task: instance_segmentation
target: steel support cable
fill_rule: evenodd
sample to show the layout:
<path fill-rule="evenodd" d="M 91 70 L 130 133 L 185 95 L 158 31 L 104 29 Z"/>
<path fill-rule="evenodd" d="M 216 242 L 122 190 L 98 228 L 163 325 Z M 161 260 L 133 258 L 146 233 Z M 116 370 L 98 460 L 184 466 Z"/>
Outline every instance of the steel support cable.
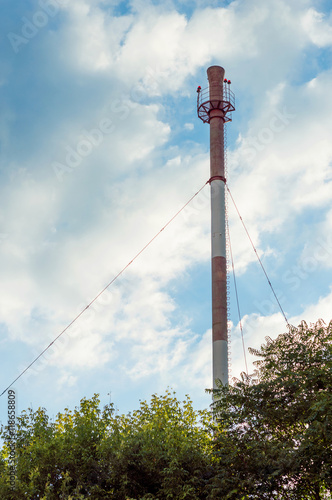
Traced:
<path fill-rule="evenodd" d="M 208 180 L 186 203 L 155 235 L 134 257 L 126 266 L 122 268 L 120 272 L 95 296 L 88 304 L 55 338 L 14 380 L 0 395 L 0 397 L 18 380 L 22 377 L 45 352 L 67 331 L 84 313 L 123 273 L 148 247 L 160 234 L 163 230 L 171 224 L 171 223 L 186 207 L 203 189 L 209 182 Z"/>
<path fill-rule="evenodd" d="M 241 216 L 237 206 L 234 200 L 227 184 L 226 183 L 226 187 L 229 194 L 231 198 L 235 208 L 244 228 L 246 233 L 253 248 L 257 258 L 263 271 L 265 275 L 269 285 L 277 302 L 280 310 L 283 316 L 288 327 L 290 327 L 290 325 L 283 309 L 277 296 L 270 280 L 265 269 L 256 249 L 245 224 Z"/>
<path fill-rule="evenodd" d="M 239 301 L 237 286 L 235 270 L 231 243 L 230 233 L 228 220 L 227 219 L 226 223 L 229 245 L 231 261 L 232 266 L 233 278 L 234 285 L 236 297 L 237 307 L 238 312 L 240 329 L 241 333 L 242 343 L 244 356 L 246 371 L 247 376 L 248 374 L 247 358 L 246 355 L 244 337 L 243 332 L 241 316 Z"/>

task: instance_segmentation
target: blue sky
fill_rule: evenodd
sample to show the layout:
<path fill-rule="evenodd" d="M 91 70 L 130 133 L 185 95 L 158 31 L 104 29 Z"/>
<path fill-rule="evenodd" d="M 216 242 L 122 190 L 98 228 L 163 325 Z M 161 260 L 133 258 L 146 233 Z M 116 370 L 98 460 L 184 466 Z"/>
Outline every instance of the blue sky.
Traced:
<path fill-rule="evenodd" d="M 236 96 L 236 111 L 228 128 L 228 176 L 230 189 L 291 324 L 331 319 L 332 287 L 332 136 L 332 19 L 330 2 L 305 0 L 237 1 L 122 2 L 90 0 L 1 1 L 0 76 L 0 330 L 2 391 L 136 254 L 209 178 L 209 128 L 196 117 L 196 86 L 207 87 L 206 70 L 213 63 L 224 67 Z M 209 190 L 206 186 L 200 194 L 82 317 L 15 385 L 18 395 L 18 409 L 45 407 L 51 416 L 98 392 L 103 403 L 109 402 L 109 393 L 121 413 L 132 410 L 152 394 L 172 387 L 180 398 L 189 393 L 197 409 L 208 406 L 211 397 L 203 392 L 211 383 L 210 222 Z M 229 219 L 246 346 L 258 347 L 267 335 L 274 337 L 285 330 L 285 325 L 230 200 Z M 235 301 L 231 290 L 232 375 L 237 376 L 245 369 Z M 0 419 L 6 421 L 6 398 L 2 397 Z"/>

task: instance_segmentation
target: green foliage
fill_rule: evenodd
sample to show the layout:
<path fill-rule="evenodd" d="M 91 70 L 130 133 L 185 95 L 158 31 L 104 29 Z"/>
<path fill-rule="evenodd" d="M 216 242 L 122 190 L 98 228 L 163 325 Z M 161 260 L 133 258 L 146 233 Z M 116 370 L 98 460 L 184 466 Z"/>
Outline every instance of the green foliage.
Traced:
<path fill-rule="evenodd" d="M 17 478 L 15 492 L 10 491 L 9 475 L 6 469 L 7 447 L 3 447 L 0 463 L 2 473 L 0 481 L 0 499 L 41 498 L 49 500 L 62 498 L 123 499 L 204 499 L 204 488 L 211 475 L 211 458 L 209 454 L 209 445 L 211 438 L 209 412 L 195 412 L 189 397 L 181 403 L 169 391 L 163 396 L 153 395 L 150 403 L 142 402 L 139 410 L 127 415 L 115 416 L 112 405 L 105 407 L 102 412 L 99 408 L 99 400 L 96 394 L 91 400 L 83 399 L 74 412 L 67 410 L 57 415 L 55 422 L 50 422 L 45 409 L 23 411 L 18 419 L 17 440 Z"/>
<path fill-rule="evenodd" d="M 54 422 L 50 421 L 45 409 L 23 411 L 18 420 L 16 444 L 17 468 L 17 479 L 14 492 L 10 490 L 8 465 L 9 447 L 8 429 L 3 432 L 4 445 L 0 453 L 0 500 L 40 499 L 45 500 L 61 499 L 78 500 L 84 499 L 145 500 L 221 500 L 276 499 L 280 500 L 331 499 L 332 483 L 332 322 L 327 326 L 320 320 L 317 324 L 308 326 L 304 322 L 297 328 L 292 327 L 274 340 L 268 338 L 259 351 L 253 351 L 258 358 L 254 376 L 242 375 L 241 380 L 234 380 L 233 385 L 221 386 L 214 394 L 214 421 L 208 411 L 198 412 L 193 410 L 192 403 L 188 396 L 181 403 L 169 390 L 162 396 L 153 395 L 150 402 L 141 402 L 139 409 L 128 415 L 116 415 L 111 404 L 100 409 L 98 396 L 82 400 L 79 408 L 59 413 Z"/>
<path fill-rule="evenodd" d="M 218 472 L 213 482 L 214 488 L 223 493 L 222 498 L 229 499 L 247 498 L 268 499 L 302 499 L 329 498 L 332 490 L 332 321 L 327 327 L 320 321 L 310 327 L 304 322 L 297 328 L 291 327 L 287 333 L 278 336 L 276 340 L 268 338 L 259 351 L 253 351 L 260 359 L 255 362 L 257 370 L 253 377 L 242 376 L 242 380 L 235 381 L 234 386 L 222 387 L 216 391 L 215 410 L 219 426 L 214 448 L 218 461 Z"/>

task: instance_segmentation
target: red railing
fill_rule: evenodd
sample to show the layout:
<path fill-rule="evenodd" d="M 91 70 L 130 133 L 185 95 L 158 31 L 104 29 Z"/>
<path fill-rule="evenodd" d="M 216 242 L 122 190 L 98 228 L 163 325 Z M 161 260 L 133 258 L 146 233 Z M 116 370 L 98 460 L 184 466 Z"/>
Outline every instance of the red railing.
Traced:
<path fill-rule="evenodd" d="M 199 118 L 205 123 L 209 123 L 210 119 L 210 111 L 213 109 L 219 109 L 223 111 L 224 115 L 224 123 L 232 120 L 231 112 L 235 110 L 235 97 L 234 93 L 230 89 L 230 84 L 226 83 L 221 84 L 219 88 L 212 89 L 208 87 L 197 92 L 197 113 Z M 223 95 L 222 100 L 214 97 L 219 95 Z"/>

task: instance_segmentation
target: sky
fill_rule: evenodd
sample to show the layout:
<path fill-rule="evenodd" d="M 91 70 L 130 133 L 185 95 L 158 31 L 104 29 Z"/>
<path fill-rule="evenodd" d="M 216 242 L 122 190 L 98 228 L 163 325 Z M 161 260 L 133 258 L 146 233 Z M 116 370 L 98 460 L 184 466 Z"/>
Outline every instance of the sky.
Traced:
<path fill-rule="evenodd" d="M 28 371 L 15 384 L 18 413 L 27 408 L 45 407 L 51 417 L 98 392 L 102 406 L 112 401 L 120 414 L 134 410 L 154 393 L 162 394 L 170 387 L 180 399 L 189 394 L 198 410 L 209 406 L 212 397 L 204 391 L 211 386 L 210 197 L 209 187 L 209 126 L 198 119 L 196 111 L 196 86 L 208 87 L 206 69 L 213 64 L 223 66 L 237 100 L 232 122 L 227 124 L 227 160 L 229 188 L 290 323 L 331 321 L 332 303 L 332 14 L 330 1 L 296 0 L 205 1 L 199 0 L 148 1 L 78 0 L 1 0 L 0 75 L 0 394 L 203 186 L 202 191 Z M 267 335 L 273 338 L 288 330 L 232 203 L 228 199 L 228 214 L 247 360 L 251 374 L 255 357 L 248 353 L 248 347 L 259 348 Z M 239 377 L 245 366 L 237 308 L 230 275 L 230 324 L 231 376 Z M 7 402 L 5 393 L 0 400 L 0 422 L 6 423 Z"/>

